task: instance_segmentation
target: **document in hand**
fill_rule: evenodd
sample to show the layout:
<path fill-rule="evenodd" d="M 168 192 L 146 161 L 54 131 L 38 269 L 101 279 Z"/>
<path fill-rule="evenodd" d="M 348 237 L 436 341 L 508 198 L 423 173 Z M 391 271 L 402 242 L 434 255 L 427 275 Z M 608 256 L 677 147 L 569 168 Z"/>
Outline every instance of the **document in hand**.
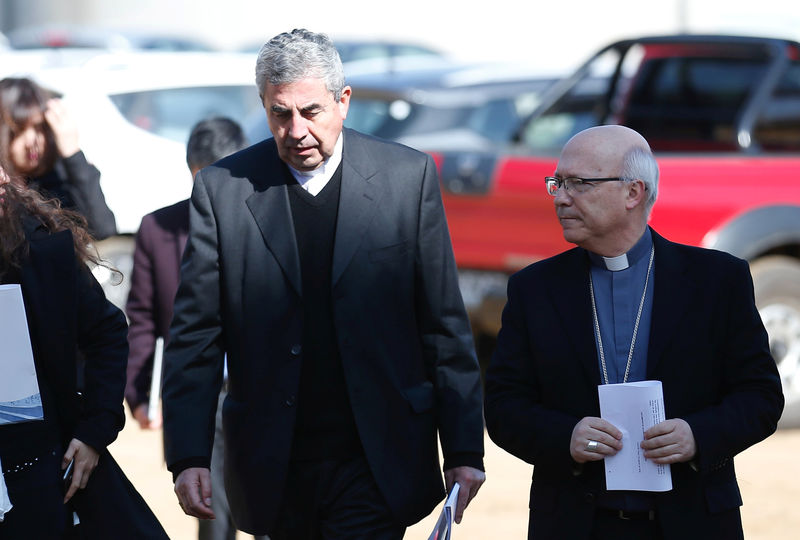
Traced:
<path fill-rule="evenodd" d="M 450 540 L 454 516 L 460 487 L 459 483 L 455 482 L 453 486 L 430 536 L 427 540 Z"/>
<path fill-rule="evenodd" d="M 644 439 L 644 431 L 665 420 L 663 389 L 660 381 L 642 381 L 630 383 L 601 385 L 598 387 L 601 417 L 616 426 L 623 434 L 623 448 L 615 455 L 604 459 L 607 490 L 632 490 L 662 492 L 672 490 L 670 465 L 658 465 L 645 459 L 640 444 Z"/>
<path fill-rule="evenodd" d="M 44 419 L 42 405 L 21 289 L 17 283 L 8 285 L 0 285 L 0 343 L 3 349 L 2 358 L 2 376 L 0 376 L 0 425 Z"/>
<path fill-rule="evenodd" d="M 163 362 L 164 340 L 161 336 L 155 342 L 153 368 L 148 409 L 148 420 L 152 422 L 157 418 L 159 412 L 159 408 L 161 393 L 161 381 L 163 369 Z"/>

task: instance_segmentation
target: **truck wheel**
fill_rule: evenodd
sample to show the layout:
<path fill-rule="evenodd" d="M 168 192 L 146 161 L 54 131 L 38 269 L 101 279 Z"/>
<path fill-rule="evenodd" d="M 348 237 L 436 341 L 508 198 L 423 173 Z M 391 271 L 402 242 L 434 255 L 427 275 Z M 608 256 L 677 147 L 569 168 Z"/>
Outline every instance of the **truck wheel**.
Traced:
<path fill-rule="evenodd" d="M 113 268 L 107 268 L 103 266 L 98 266 L 92 269 L 92 273 L 101 285 L 108 299 L 115 305 L 124 311 L 130 286 L 130 277 L 133 265 L 134 237 L 121 235 L 108 238 L 104 240 L 97 242 L 96 246 L 101 259 L 109 264 Z"/>
<path fill-rule="evenodd" d="M 753 278 L 756 304 L 769 336 L 770 349 L 779 371 L 786 403 L 784 414 L 781 420 L 781 427 L 793 427 L 800 426 L 800 261 L 786 256 L 769 256 L 755 261 L 750 267 Z"/>

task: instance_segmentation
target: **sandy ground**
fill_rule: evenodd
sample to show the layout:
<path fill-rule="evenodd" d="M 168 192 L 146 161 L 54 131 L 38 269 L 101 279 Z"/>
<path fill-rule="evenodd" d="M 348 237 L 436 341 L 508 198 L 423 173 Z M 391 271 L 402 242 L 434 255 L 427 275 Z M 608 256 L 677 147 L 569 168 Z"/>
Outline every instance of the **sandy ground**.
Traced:
<path fill-rule="evenodd" d="M 746 538 L 750 540 L 785 540 L 798 538 L 800 527 L 800 469 L 795 458 L 800 447 L 800 430 L 781 430 L 765 441 L 746 451 L 736 459 L 738 478 L 745 504 L 742 510 Z M 481 540 L 492 538 L 525 539 L 527 523 L 527 506 L 531 467 L 498 448 L 486 437 L 486 457 L 487 481 L 468 509 L 462 522 L 453 533 L 456 540 Z M 130 416 L 125 428 L 110 449 L 131 480 L 150 505 L 173 540 L 196 540 L 197 522 L 184 515 L 178 506 L 172 488 L 171 476 L 162 463 L 161 432 L 143 432 Z M 436 518 L 434 514 L 407 530 L 406 538 L 410 540 L 426 540 Z M 239 532 L 238 539 L 251 537 Z"/>

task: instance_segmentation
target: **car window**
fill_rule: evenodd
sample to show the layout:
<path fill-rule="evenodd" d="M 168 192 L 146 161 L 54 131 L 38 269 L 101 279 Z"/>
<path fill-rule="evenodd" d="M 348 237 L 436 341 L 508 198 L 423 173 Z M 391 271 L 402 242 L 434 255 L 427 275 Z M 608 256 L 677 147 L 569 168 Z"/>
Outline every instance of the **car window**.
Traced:
<path fill-rule="evenodd" d="M 337 47 L 342 62 L 346 62 L 377 58 L 386 58 L 390 56 L 389 48 L 385 45 L 376 43 L 375 44 L 367 43 L 362 44 L 352 44 L 348 45 L 344 44 Z"/>
<path fill-rule="evenodd" d="M 125 119 L 138 127 L 155 134 L 178 142 L 185 143 L 192 128 L 197 121 L 214 116 L 225 116 L 243 124 L 255 113 L 262 108 L 257 95 L 252 85 L 233 86 L 174 88 L 117 94 L 109 96 Z"/>
<path fill-rule="evenodd" d="M 612 81 L 612 77 L 620 60 L 620 54 L 617 50 L 611 49 L 600 55 L 589 63 L 584 71 L 562 97 L 526 124 L 521 134 L 521 140 L 525 145 L 542 150 L 560 149 L 572 135 L 586 128 L 598 125 L 607 111 L 602 107 Z"/>
<path fill-rule="evenodd" d="M 412 111 L 412 106 L 407 101 L 399 100 L 392 102 L 375 99 L 358 99 L 354 97 L 350 101 L 347 117 L 344 122 L 346 126 L 368 134 L 374 135 L 382 131 L 383 127 L 389 124 L 406 120 Z"/>
<path fill-rule="evenodd" d="M 394 50 L 394 54 L 397 56 L 403 56 L 426 55 L 435 55 L 439 54 L 432 50 L 423 47 L 411 45 L 397 45 Z"/>
<path fill-rule="evenodd" d="M 754 140 L 766 151 L 800 151 L 800 60 L 790 63 L 788 69 L 777 85 L 770 99 L 761 113 L 753 132 Z"/>
<path fill-rule="evenodd" d="M 440 131 L 465 126 L 472 111 L 470 107 L 453 107 L 429 106 L 400 99 L 390 100 L 352 97 L 344 126 L 369 134 L 390 140 L 402 137 Z"/>
<path fill-rule="evenodd" d="M 633 85 L 622 123 L 641 133 L 647 138 L 654 150 L 734 150 L 738 148 L 736 128 L 740 111 L 757 83 L 763 78 L 768 66 L 762 59 L 706 57 L 672 57 L 654 59 L 644 62 Z"/>
<path fill-rule="evenodd" d="M 509 142 L 519 128 L 521 123 L 536 107 L 540 100 L 540 91 L 529 91 L 505 98 L 493 99 L 477 107 L 470 114 L 466 124 L 468 128 L 494 142 L 503 143 Z"/>
<path fill-rule="evenodd" d="M 742 108 L 764 76 L 768 65 L 763 49 L 746 45 L 656 44 L 634 44 L 621 59 L 616 49 L 610 49 L 590 62 L 567 90 L 543 111 L 530 120 L 521 133 L 522 143 L 541 150 L 555 150 L 562 147 L 571 136 L 586 128 L 606 123 L 616 123 L 628 126 L 645 136 L 654 150 L 679 151 L 739 150 L 737 124 Z M 796 101 L 776 96 L 772 104 L 774 117 L 778 109 L 796 106 Z M 765 117 L 762 124 L 765 137 L 776 126 Z M 795 76 L 788 75 L 783 94 L 791 89 Z M 617 67 L 619 72 L 615 87 L 611 87 Z M 773 145 L 787 144 L 772 140 Z M 772 131 L 774 139 L 781 136 Z"/>

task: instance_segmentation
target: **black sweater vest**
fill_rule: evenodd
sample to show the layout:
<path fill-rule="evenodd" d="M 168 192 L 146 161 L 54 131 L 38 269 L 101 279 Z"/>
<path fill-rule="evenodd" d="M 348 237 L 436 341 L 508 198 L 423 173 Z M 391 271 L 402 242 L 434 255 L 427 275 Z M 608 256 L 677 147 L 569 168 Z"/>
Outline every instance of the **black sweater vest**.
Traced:
<path fill-rule="evenodd" d="M 337 344 L 337 331 L 346 330 L 335 328 L 333 316 L 332 281 L 332 265 L 342 172 L 341 164 L 329 182 L 318 195 L 313 196 L 296 183 L 289 184 L 289 199 L 299 254 L 302 282 L 303 326 L 302 345 L 302 363 L 296 424 L 292 452 L 292 460 L 312 460 L 348 458 L 362 452 L 348 395 L 342 363 Z"/>

